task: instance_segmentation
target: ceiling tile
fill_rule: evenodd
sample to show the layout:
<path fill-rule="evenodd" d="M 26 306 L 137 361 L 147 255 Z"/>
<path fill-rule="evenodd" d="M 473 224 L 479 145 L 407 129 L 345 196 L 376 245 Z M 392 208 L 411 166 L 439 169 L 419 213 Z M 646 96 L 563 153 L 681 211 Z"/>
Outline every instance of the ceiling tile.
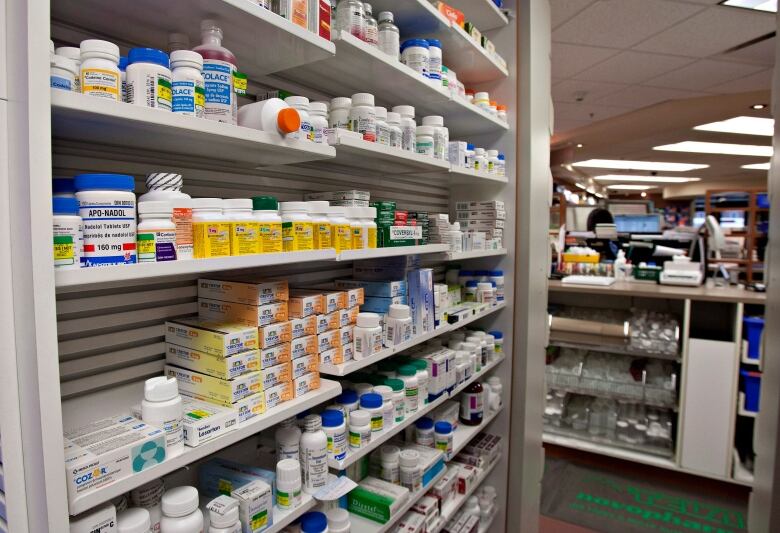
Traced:
<path fill-rule="evenodd" d="M 557 102 L 577 103 L 578 101 L 583 102 L 591 102 L 628 86 L 624 84 L 602 83 L 589 81 L 573 80 L 566 80 L 554 84 L 552 88 L 552 93 L 553 99 Z"/>
<path fill-rule="evenodd" d="M 767 69 L 757 73 L 710 88 L 710 92 L 725 94 L 730 94 L 744 92 L 764 90 L 769 91 L 772 85 L 772 69 Z"/>
<path fill-rule="evenodd" d="M 721 56 L 721 58 L 736 61 L 742 61 L 770 67 L 774 65 L 774 61 L 776 42 L 776 38 L 773 37 L 759 42 L 750 46 L 748 46 Z"/>
<path fill-rule="evenodd" d="M 767 13 L 760 13 L 715 5 L 635 46 L 634 49 L 651 52 L 697 57 L 705 57 L 721 53 L 733 47 L 775 31 L 775 15 Z"/>
<path fill-rule="evenodd" d="M 709 60 L 705 59 L 649 80 L 645 84 L 650 86 L 686 90 L 710 92 L 712 86 L 718 85 L 750 75 L 762 70 L 761 66 L 730 62 Z"/>
<path fill-rule="evenodd" d="M 668 100 L 688 98 L 692 97 L 705 96 L 706 94 L 689 91 L 641 86 L 632 86 L 599 99 L 596 103 L 602 105 L 615 106 L 633 109 L 638 109 Z"/>
<path fill-rule="evenodd" d="M 571 120 L 563 118 L 556 118 L 554 125 L 554 132 L 556 134 L 572 130 L 591 124 L 591 121 L 583 121 Z"/>
<path fill-rule="evenodd" d="M 576 75 L 576 79 L 604 82 L 636 84 L 691 63 L 693 59 L 674 56 L 629 51 L 625 51 L 606 60 Z"/>
<path fill-rule="evenodd" d="M 606 47 L 625 48 L 632 46 L 660 32 L 700 11 L 703 7 L 669 0 L 600 0 L 586 9 L 554 31 L 553 36 L 554 41 Z"/>
<path fill-rule="evenodd" d="M 556 122 L 560 120 L 564 121 L 571 120 L 596 122 L 608 118 L 626 113 L 626 109 L 622 108 L 583 102 L 581 103 L 575 103 L 555 102 L 554 106 L 555 110 Z"/>
<path fill-rule="evenodd" d="M 590 4 L 591 4 L 596 0 L 551 0 L 551 16 L 552 28 L 554 29 L 561 24 L 567 21 Z"/>
<path fill-rule="evenodd" d="M 568 78 L 606 59 L 611 56 L 617 54 L 618 50 L 585 46 L 571 45 L 552 42 L 552 77 L 557 78 Z"/>

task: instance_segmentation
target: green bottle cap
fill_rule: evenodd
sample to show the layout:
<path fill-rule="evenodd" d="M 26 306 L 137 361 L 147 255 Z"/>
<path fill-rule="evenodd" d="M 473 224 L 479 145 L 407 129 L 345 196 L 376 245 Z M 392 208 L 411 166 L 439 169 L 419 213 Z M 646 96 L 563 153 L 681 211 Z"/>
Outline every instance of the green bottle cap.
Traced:
<path fill-rule="evenodd" d="M 384 384 L 392 388 L 394 392 L 403 391 L 404 389 L 404 383 L 402 380 L 398 379 L 387 379 Z"/>
<path fill-rule="evenodd" d="M 252 198 L 253 206 L 253 210 L 258 211 L 278 211 L 278 201 L 275 197 L 271 196 L 257 196 Z"/>

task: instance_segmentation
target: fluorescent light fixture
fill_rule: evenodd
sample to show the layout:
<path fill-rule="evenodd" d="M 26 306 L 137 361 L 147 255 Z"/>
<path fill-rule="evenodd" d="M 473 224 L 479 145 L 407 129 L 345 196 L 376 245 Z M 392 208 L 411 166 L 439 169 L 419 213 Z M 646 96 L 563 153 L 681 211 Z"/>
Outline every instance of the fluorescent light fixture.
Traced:
<path fill-rule="evenodd" d="M 609 175 L 594 176 L 593 180 L 604 181 L 636 182 L 653 183 L 682 183 L 700 181 L 702 178 L 696 177 L 655 176 L 628 175 L 611 174 Z"/>
<path fill-rule="evenodd" d="M 720 5 L 754 10 L 768 12 L 776 13 L 778 8 L 778 4 L 777 0 L 723 0 Z"/>
<path fill-rule="evenodd" d="M 699 169 L 708 168 L 710 165 L 702 164 L 664 162 L 640 161 L 617 160 L 596 159 L 588 160 L 571 164 L 576 167 L 617 169 L 626 170 L 655 171 L 682 172 Z"/>
<path fill-rule="evenodd" d="M 633 190 L 642 191 L 655 188 L 654 186 L 648 185 L 626 184 L 618 184 L 616 185 L 611 185 L 607 186 L 607 189 L 614 190 Z"/>
<path fill-rule="evenodd" d="M 695 130 L 728 133 L 769 136 L 773 136 L 774 130 L 774 120 L 770 118 L 764 118 L 744 116 L 740 116 L 729 119 L 701 125 L 694 127 Z"/>
<path fill-rule="evenodd" d="M 737 144 L 708 142 L 690 141 L 684 141 L 666 145 L 657 146 L 652 149 L 662 151 L 686 152 L 716 154 L 746 156 L 771 157 L 773 153 L 772 147 L 768 146 Z"/>
<path fill-rule="evenodd" d="M 744 165 L 740 167 L 744 169 L 759 170 L 769 170 L 770 168 L 770 164 L 771 163 L 767 162 L 763 163 Z"/>
<path fill-rule="evenodd" d="M 584 184 L 576 182 L 574 185 L 579 188 L 585 190 L 586 188 L 586 186 Z"/>
<path fill-rule="evenodd" d="M 603 199 L 605 197 L 604 194 L 597 192 L 593 194 L 598 198 Z"/>

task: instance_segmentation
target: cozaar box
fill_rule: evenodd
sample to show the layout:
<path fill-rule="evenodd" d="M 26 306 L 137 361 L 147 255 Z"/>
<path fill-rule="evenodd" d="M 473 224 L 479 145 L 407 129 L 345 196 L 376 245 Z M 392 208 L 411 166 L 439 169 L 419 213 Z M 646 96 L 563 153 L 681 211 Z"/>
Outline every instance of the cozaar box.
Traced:
<path fill-rule="evenodd" d="M 258 335 L 257 328 L 236 324 L 217 323 L 197 318 L 185 318 L 167 321 L 165 325 L 165 342 L 222 357 L 227 357 L 244 351 L 258 349 Z"/>
<path fill-rule="evenodd" d="M 234 403 L 250 395 L 263 390 L 261 373 L 257 371 L 248 373 L 231 380 L 226 380 L 170 365 L 165 365 L 165 375 L 176 378 L 179 390 L 183 394 L 199 399 L 228 407 L 232 407 Z"/>
<path fill-rule="evenodd" d="M 168 343 L 166 347 L 166 363 L 223 379 L 233 379 L 247 372 L 259 370 L 260 366 L 259 352 L 255 350 L 246 351 L 227 357 L 222 357 Z"/>

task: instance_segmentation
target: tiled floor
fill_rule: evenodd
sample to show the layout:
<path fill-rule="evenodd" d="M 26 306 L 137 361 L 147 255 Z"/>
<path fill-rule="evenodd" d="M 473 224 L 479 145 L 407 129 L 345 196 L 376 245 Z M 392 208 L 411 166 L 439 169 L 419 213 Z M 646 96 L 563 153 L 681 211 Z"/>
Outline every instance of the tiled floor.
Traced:
<path fill-rule="evenodd" d="M 583 528 L 578 526 L 543 516 L 540 516 L 540 533 L 599 533 L 589 529 Z"/>

